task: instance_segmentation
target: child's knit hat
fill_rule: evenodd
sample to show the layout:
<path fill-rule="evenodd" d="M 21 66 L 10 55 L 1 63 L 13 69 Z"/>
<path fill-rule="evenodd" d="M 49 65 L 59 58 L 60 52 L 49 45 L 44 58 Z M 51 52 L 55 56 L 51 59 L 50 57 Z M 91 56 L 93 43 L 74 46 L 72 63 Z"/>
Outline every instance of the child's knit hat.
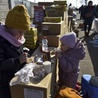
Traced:
<path fill-rule="evenodd" d="M 71 48 L 73 48 L 76 44 L 76 38 L 77 40 L 76 35 L 74 32 L 70 32 L 66 34 L 61 37 L 60 40 L 63 44 L 69 46 Z"/>
<path fill-rule="evenodd" d="M 5 25 L 9 27 L 15 28 L 23 30 L 29 30 L 30 28 L 30 17 L 28 13 L 27 9 L 24 5 L 20 4 L 16 6 L 8 12 L 8 13 L 5 20 Z"/>

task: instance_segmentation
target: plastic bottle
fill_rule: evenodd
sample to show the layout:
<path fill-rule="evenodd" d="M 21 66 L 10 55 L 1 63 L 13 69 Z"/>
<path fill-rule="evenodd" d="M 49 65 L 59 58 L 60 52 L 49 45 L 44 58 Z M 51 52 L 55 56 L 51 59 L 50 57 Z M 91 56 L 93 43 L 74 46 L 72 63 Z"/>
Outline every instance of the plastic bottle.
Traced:
<path fill-rule="evenodd" d="M 35 55 L 34 60 L 34 62 L 37 62 L 38 58 L 38 55 Z"/>
<path fill-rule="evenodd" d="M 48 41 L 46 36 L 44 36 L 42 40 L 42 47 L 43 57 L 43 61 L 50 61 L 50 52 L 48 48 Z"/>
<path fill-rule="evenodd" d="M 42 40 L 42 52 L 47 52 L 48 50 L 48 41 L 46 36 L 44 36 Z"/>

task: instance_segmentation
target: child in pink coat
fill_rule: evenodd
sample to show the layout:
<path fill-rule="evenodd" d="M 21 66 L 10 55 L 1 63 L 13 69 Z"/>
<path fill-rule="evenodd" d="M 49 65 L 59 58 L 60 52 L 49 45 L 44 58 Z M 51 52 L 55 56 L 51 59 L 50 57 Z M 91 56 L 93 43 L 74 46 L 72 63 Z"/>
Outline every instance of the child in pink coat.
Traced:
<path fill-rule="evenodd" d="M 61 51 L 58 51 L 57 50 L 56 55 L 59 60 L 59 85 L 60 87 L 64 85 L 68 87 L 74 88 L 75 89 L 79 73 L 80 67 L 79 69 L 79 64 L 80 60 L 82 60 L 85 56 L 85 48 L 81 41 L 78 39 L 77 38 L 75 33 L 73 32 L 69 32 L 71 33 L 66 34 L 60 38 L 61 44 Z"/>

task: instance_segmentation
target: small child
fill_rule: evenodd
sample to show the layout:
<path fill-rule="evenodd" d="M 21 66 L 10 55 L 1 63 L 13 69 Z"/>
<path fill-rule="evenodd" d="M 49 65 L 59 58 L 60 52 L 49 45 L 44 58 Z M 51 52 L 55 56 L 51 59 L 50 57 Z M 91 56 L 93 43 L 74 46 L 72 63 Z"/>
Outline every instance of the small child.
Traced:
<path fill-rule="evenodd" d="M 59 60 L 59 85 L 60 87 L 66 85 L 64 86 L 70 87 L 75 89 L 79 73 L 79 61 L 83 59 L 85 56 L 85 48 L 81 41 L 78 39 L 77 38 L 75 33 L 73 32 L 68 32 L 70 33 L 66 34 L 60 38 L 61 44 L 61 51 L 57 51 L 56 54 L 56 56 Z"/>

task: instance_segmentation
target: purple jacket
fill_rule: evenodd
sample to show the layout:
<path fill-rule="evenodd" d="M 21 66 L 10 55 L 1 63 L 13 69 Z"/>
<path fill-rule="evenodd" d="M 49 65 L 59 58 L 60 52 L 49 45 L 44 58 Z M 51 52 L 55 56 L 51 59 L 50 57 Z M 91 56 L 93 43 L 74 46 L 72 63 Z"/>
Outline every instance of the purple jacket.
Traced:
<path fill-rule="evenodd" d="M 65 85 L 69 87 L 75 88 L 75 84 L 76 85 L 79 73 L 79 61 L 83 59 L 85 56 L 85 48 L 83 44 L 82 44 L 80 40 L 78 40 L 74 48 L 71 49 L 64 53 L 62 53 L 62 56 L 59 60 L 59 74 L 60 86 Z"/>

